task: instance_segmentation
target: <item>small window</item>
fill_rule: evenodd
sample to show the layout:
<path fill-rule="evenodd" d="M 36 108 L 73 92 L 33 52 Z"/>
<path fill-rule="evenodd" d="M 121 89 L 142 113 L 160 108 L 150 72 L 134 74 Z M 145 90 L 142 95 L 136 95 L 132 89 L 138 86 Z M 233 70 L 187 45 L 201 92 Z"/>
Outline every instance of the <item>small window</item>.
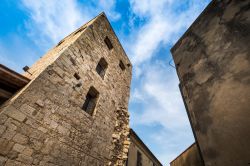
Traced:
<path fill-rule="evenodd" d="M 125 70 L 125 66 L 123 62 L 120 60 L 119 65 L 119 67 L 123 70 Z"/>
<path fill-rule="evenodd" d="M 91 87 L 88 92 L 86 96 L 85 102 L 84 103 L 82 107 L 82 109 L 88 113 L 88 114 L 92 115 L 96 106 L 99 95 L 99 92 L 93 87 Z"/>
<path fill-rule="evenodd" d="M 138 150 L 137 153 L 137 165 L 135 166 L 142 166 L 142 156 L 140 152 Z"/>
<path fill-rule="evenodd" d="M 74 76 L 77 80 L 81 80 L 79 79 L 81 78 L 78 73 L 75 73 Z"/>
<path fill-rule="evenodd" d="M 75 58 L 74 60 L 71 56 L 70 59 L 71 62 L 75 67 L 76 63 Z"/>
<path fill-rule="evenodd" d="M 107 36 L 104 40 L 105 43 L 109 49 L 109 50 L 113 49 L 113 46 L 109 38 Z"/>
<path fill-rule="evenodd" d="M 102 57 L 96 67 L 96 71 L 102 78 L 103 79 L 104 79 L 105 73 L 108 65 L 105 59 L 103 58 Z"/>

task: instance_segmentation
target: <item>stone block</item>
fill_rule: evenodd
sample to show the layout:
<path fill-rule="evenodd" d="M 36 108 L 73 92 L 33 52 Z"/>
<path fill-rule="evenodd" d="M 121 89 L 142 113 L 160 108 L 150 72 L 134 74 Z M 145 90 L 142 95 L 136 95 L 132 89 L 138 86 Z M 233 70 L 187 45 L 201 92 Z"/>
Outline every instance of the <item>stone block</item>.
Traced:
<path fill-rule="evenodd" d="M 27 156 L 31 156 L 33 153 L 33 149 L 32 149 L 28 147 L 26 147 L 22 152 L 23 154 Z"/>
<path fill-rule="evenodd" d="M 40 100 L 38 100 L 34 103 L 43 108 L 44 106 L 44 102 L 43 101 L 39 99 Z"/>
<path fill-rule="evenodd" d="M 7 129 L 2 136 L 2 138 L 6 139 L 7 140 L 11 140 L 14 136 L 16 133 L 16 131 L 11 130 Z"/>
<path fill-rule="evenodd" d="M 7 154 L 8 159 L 15 160 L 17 157 L 19 153 L 20 152 L 14 151 L 13 150 L 11 151 Z"/>
<path fill-rule="evenodd" d="M 22 134 L 18 133 L 13 137 L 13 141 L 20 144 L 27 144 L 28 142 L 28 137 Z"/>
<path fill-rule="evenodd" d="M 0 138 L 0 153 L 1 155 L 5 155 L 8 154 L 8 153 L 12 148 L 14 144 L 14 142 L 9 141 L 5 139 Z"/>
<path fill-rule="evenodd" d="M 58 132 L 61 134 L 65 135 L 69 135 L 70 131 L 66 128 L 62 126 L 59 125 L 57 128 Z"/>
<path fill-rule="evenodd" d="M 20 109 L 21 111 L 26 113 L 27 114 L 31 115 L 34 114 L 35 110 L 36 112 L 36 109 L 27 104 L 23 104 Z"/>
<path fill-rule="evenodd" d="M 23 122 L 26 117 L 27 116 L 12 106 L 9 106 L 8 109 L 6 109 L 4 113 L 8 115 L 10 117 L 18 121 Z"/>
<path fill-rule="evenodd" d="M 52 120 L 50 123 L 50 127 L 54 129 L 57 128 L 58 124 L 58 123 Z"/>
<path fill-rule="evenodd" d="M 44 132 L 42 133 L 46 133 L 48 130 L 45 128 L 40 126 L 39 128 L 38 126 L 38 130 Z"/>
<path fill-rule="evenodd" d="M 13 147 L 13 150 L 17 152 L 21 152 L 20 153 L 25 149 L 25 146 L 21 145 L 16 143 Z"/>
<path fill-rule="evenodd" d="M 33 158 L 29 156 L 23 155 L 25 154 L 19 154 L 17 160 L 18 161 L 19 161 L 25 164 L 30 165 L 32 164 L 33 160 Z"/>
<path fill-rule="evenodd" d="M 2 114 L 1 113 L 0 120 L 0 124 L 4 124 L 5 122 L 8 118 L 6 115 Z"/>
<path fill-rule="evenodd" d="M 0 135 L 2 135 L 6 129 L 6 126 L 2 125 L 0 125 Z"/>

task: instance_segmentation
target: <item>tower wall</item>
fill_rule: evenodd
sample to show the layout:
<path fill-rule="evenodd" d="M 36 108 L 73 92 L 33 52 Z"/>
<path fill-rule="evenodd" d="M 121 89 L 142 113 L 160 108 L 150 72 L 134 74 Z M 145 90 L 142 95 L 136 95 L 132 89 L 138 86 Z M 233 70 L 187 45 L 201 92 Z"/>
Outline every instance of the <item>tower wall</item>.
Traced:
<path fill-rule="evenodd" d="M 64 39 L 35 64 L 31 68 L 29 71 L 32 75 L 25 73 L 25 75 L 31 79 L 30 83 L 3 105 L 1 106 L 0 121 L 0 165 L 9 165 L 13 164 L 20 165 L 84 165 L 88 166 L 97 165 L 121 165 L 126 158 L 126 150 L 128 147 L 124 143 L 127 139 L 129 133 L 128 118 L 128 104 L 130 89 L 131 74 L 132 66 L 123 49 L 112 29 L 105 15 L 102 14 L 74 32 Z M 94 112 L 90 114 L 82 109 L 91 86 L 97 91 L 98 95 Z M 96 72 L 96 67 L 101 58 L 104 58 L 107 63 L 107 67 L 103 78 Z M 107 37 L 111 41 L 113 48 L 109 49 L 103 40 Z M 125 69 L 120 67 L 121 61 L 124 65 Z"/>

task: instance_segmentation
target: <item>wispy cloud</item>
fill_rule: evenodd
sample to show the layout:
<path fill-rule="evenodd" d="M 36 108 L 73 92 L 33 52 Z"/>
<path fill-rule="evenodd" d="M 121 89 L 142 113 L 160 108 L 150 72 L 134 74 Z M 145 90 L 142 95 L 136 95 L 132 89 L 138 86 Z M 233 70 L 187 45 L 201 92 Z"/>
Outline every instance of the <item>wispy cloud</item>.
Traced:
<path fill-rule="evenodd" d="M 29 14 L 30 18 L 26 23 L 26 25 L 29 30 L 29 35 L 38 45 L 48 47 L 54 44 L 74 30 L 82 25 L 91 19 L 102 11 L 105 11 L 112 20 L 116 20 L 120 18 L 120 14 L 116 12 L 114 8 L 115 6 L 115 0 L 106 0 L 108 1 L 101 0 L 93 6 L 90 5 L 94 3 L 89 3 L 89 6 L 85 6 L 85 5 L 76 0 L 64 0 L 59 2 L 55 0 L 41 0 L 37 1 L 31 0 L 22 0 L 22 4 L 24 8 Z"/>
<path fill-rule="evenodd" d="M 96 6 L 100 9 L 98 10 L 106 11 L 107 16 L 112 20 L 115 21 L 121 18 L 121 14 L 119 12 L 115 11 L 116 1 L 117 0 L 99 0 L 98 4 L 97 2 L 98 6 Z M 96 3 L 96 0 L 95 1 Z"/>
<path fill-rule="evenodd" d="M 172 160 L 187 147 L 194 141 L 191 130 L 185 110 L 181 95 L 180 94 L 178 86 L 179 81 L 175 72 L 174 69 L 170 68 L 164 63 L 160 61 L 155 62 L 157 63 L 151 63 L 149 67 L 144 71 L 145 74 L 141 75 L 140 78 L 139 84 L 137 84 L 133 93 L 132 92 L 131 104 L 135 104 L 140 105 L 138 110 L 134 107 L 130 110 L 131 114 L 131 123 L 132 127 L 144 127 L 144 129 L 159 125 L 162 127 L 156 129 L 154 132 L 150 133 L 150 139 L 151 141 L 147 143 L 151 147 L 157 147 L 157 151 L 154 152 L 164 164 L 168 164 Z"/>
<path fill-rule="evenodd" d="M 151 126 L 158 125 L 163 126 L 149 134 L 152 136 L 149 140 L 148 144 L 152 147 L 157 147 L 155 152 L 164 164 L 167 164 L 190 145 L 194 140 L 180 92 L 178 86 L 179 81 L 176 74 L 175 70 L 167 64 L 167 60 L 172 59 L 168 50 L 163 54 L 159 54 L 159 50 L 165 47 L 171 47 L 191 24 L 210 0 L 199 1 L 201 0 L 156 0 L 130 0 L 130 3 L 132 12 L 130 20 L 130 25 L 132 30 L 130 38 L 132 42 L 126 44 L 127 49 L 134 66 L 134 76 L 130 104 L 132 105 L 131 110 L 131 123 L 132 127 L 145 129 Z M 134 26 L 138 20 L 143 20 L 144 23 L 135 28 Z"/>
<path fill-rule="evenodd" d="M 26 23 L 29 30 L 29 34 L 32 39 L 39 45 L 43 45 L 47 47 L 57 42 L 61 39 L 68 34 L 73 31 L 82 24 L 91 18 L 91 15 L 87 14 L 86 15 L 87 11 L 82 12 L 76 0 L 65 0 L 60 2 L 53 0 L 48 1 L 42 0 L 37 1 L 29 0 L 22 0 L 23 7 L 29 14 L 30 18 Z"/>
<path fill-rule="evenodd" d="M 145 61 L 149 60 L 156 54 L 154 54 L 158 47 L 162 44 L 171 44 L 176 41 L 177 37 L 179 37 L 181 32 L 189 26 L 192 22 L 198 15 L 204 7 L 208 0 L 201 1 L 199 0 L 192 0 L 188 1 L 184 0 L 179 0 L 175 1 L 171 0 L 161 0 L 157 1 L 153 0 L 130 0 L 130 2 L 133 14 L 132 17 L 144 18 L 147 20 L 145 24 L 138 29 L 136 31 L 133 35 L 133 41 L 134 41 L 129 50 L 130 55 L 134 65 L 139 65 Z"/>

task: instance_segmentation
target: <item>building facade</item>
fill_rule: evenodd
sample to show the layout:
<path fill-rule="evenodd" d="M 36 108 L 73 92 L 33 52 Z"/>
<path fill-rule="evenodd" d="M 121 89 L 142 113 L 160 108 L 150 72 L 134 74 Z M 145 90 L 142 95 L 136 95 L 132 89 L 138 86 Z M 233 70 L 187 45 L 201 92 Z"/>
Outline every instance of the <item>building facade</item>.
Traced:
<path fill-rule="evenodd" d="M 132 66 L 104 13 L 98 16 L 72 33 L 61 41 L 30 68 L 26 68 L 25 76 L 27 80 L 24 85 L 1 100 L 0 113 L 0 165 L 36 165 L 45 166 L 62 165 L 66 166 L 73 165 L 93 166 L 106 165 L 123 165 L 127 158 L 129 127 L 128 102 L 129 98 Z M 1 88 L 7 92 L 9 88 Z M 13 77 L 18 76 L 12 73 Z"/>
<path fill-rule="evenodd" d="M 180 82 L 180 87 L 193 132 L 196 140 L 197 146 L 201 153 L 203 159 L 206 166 L 222 166 L 249 165 L 250 161 L 250 106 L 250 50 L 249 46 L 250 40 L 250 5 L 249 1 L 228 0 L 213 0 L 171 50 Z"/>
<path fill-rule="evenodd" d="M 160 162 L 148 148 L 134 131 L 133 129 L 130 129 L 130 134 L 129 136 L 130 140 L 130 144 L 128 154 L 128 158 L 126 164 L 126 166 L 162 166 L 162 164 Z"/>

